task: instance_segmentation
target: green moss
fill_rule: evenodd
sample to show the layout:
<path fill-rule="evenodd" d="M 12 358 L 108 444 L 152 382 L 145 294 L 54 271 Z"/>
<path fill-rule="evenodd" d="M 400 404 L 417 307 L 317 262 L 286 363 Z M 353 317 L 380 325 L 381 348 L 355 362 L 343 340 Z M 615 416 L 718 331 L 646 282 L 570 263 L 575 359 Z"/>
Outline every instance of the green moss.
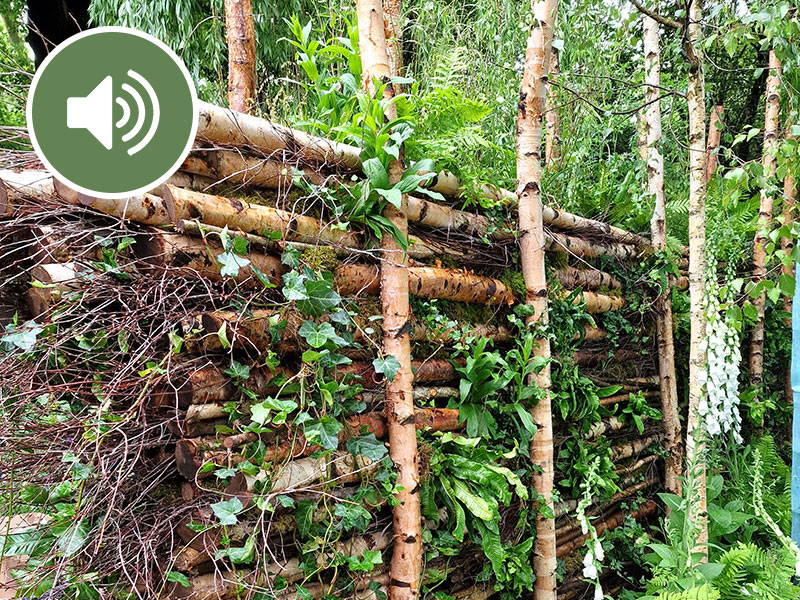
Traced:
<path fill-rule="evenodd" d="M 546 254 L 547 264 L 548 266 L 554 269 L 559 269 L 566 268 L 569 263 L 569 258 L 568 254 L 559 252 L 549 252 Z"/>
<path fill-rule="evenodd" d="M 514 269 L 507 269 L 500 278 L 501 282 L 514 293 L 517 298 L 524 299 L 526 294 L 526 288 L 523 275 L 521 271 Z"/>
<path fill-rule="evenodd" d="M 306 266 L 315 271 L 334 271 L 338 264 L 338 260 L 334 248 L 323 246 L 317 246 L 303 251 L 300 258 L 301 264 Z"/>

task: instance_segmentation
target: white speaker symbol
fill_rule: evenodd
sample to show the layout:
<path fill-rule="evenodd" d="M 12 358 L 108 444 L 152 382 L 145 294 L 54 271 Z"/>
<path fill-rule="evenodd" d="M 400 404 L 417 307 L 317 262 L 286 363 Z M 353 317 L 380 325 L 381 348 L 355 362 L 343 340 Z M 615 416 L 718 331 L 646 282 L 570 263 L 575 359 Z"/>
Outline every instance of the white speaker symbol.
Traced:
<path fill-rule="evenodd" d="M 122 116 L 115 124 L 113 120 L 113 81 L 111 76 L 107 76 L 86 97 L 68 97 L 67 102 L 67 127 L 73 129 L 86 129 L 109 151 L 113 146 L 113 127 L 120 129 L 126 126 L 131 118 L 131 105 L 122 97 L 116 97 L 116 103 L 122 108 Z M 143 77 L 133 70 L 129 70 L 127 75 L 137 82 L 146 92 L 149 98 L 152 111 L 149 127 L 143 138 L 126 152 L 132 156 L 147 146 L 154 136 L 159 124 L 160 108 L 157 96 L 151 84 Z M 121 136 L 121 142 L 129 142 L 142 132 L 147 116 L 144 99 L 136 89 L 127 83 L 123 83 L 121 87 L 133 100 L 136 106 L 137 117 L 135 122 L 129 130 Z"/>

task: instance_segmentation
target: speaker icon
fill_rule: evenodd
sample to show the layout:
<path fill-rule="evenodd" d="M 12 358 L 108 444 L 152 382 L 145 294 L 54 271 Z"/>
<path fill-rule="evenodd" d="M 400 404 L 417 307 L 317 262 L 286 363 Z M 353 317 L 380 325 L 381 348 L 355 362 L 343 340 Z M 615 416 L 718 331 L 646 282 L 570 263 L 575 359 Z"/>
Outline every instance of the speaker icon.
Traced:
<path fill-rule="evenodd" d="M 132 113 L 131 106 L 123 96 L 113 97 L 113 78 L 109 75 L 104 78 L 86 97 L 67 97 L 67 127 L 71 129 L 85 129 L 108 150 L 113 149 L 114 137 L 114 128 L 121 129 L 130 123 Z M 150 122 L 146 133 L 137 143 L 127 150 L 128 155 L 133 156 L 148 145 L 155 135 L 160 119 L 160 108 L 158 98 L 151 84 L 137 72 L 130 70 L 126 74 L 144 89 L 149 100 L 150 110 L 146 108 L 145 101 L 141 94 L 130 83 L 122 83 L 121 90 L 131 97 L 136 108 L 136 120 L 125 133 L 121 135 L 121 142 L 126 143 L 132 141 L 141 133 L 149 114 Z M 113 111 L 115 102 L 122 110 L 122 115 L 115 124 L 113 120 Z"/>

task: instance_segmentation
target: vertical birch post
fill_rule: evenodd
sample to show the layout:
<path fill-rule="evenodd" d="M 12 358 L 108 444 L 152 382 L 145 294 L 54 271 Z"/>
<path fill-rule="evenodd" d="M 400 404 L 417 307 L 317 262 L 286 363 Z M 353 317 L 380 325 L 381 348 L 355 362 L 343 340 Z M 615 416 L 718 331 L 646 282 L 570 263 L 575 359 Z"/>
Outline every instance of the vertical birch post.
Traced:
<path fill-rule="evenodd" d="M 231 109 L 239 112 L 250 113 L 255 103 L 256 77 L 256 42 L 253 13 L 251 0 L 225 0 L 225 13 L 226 39 L 228 50 L 228 102 Z"/>
<path fill-rule="evenodd" d="M 387 423 L 391 456 L 397 471 L 397 483 L 401 488 L 396 497 L 398 503 L 393 512 L 393 551 L 390 569 L 389 596 L 391 600 L 411 600 L 418 597 L 422 565 L 421 515 L 417 458 L 417 440 L 413 401 L 413 379 L 410 356 L 410 318 L 407 256 L 390 234 L 384 234 L 381 246 L 383 253 L 380 278 L 384 337 L 383 348 L 385 356 L 394 356 L 401 364 L 392 381 L 387 381 L 385 397 Z M 363 69 L 363 86 L 374 92 L 373 81 L 388 82 L 391 76 L 387 53 L 382 0 L 357 0 L 359 44 Z M 405 237 L 409 234 L 406 213 L 407 196 L 403 195 L 401 211 L 389 203 L 383 213 Z M 390 165 L 389 173 L 391 182 L 396 183 L 402 175 L 403 167 L 398 159 Z M 396 118 L 396 104 L 388 105 L 386 117 L 390 120 Z M 394 95 L 393 85 L 387 85 L 384 94 L 388 99 Z"/>
<path fill-rule="evenodd" d="M 546 111 L 546 142 L 545 163 L 550 166 L 553 161 L 560 157 L 560 124 L 558 111 L 556 105 L 556 100 L 553 86 L 547 86 Z M 549 81 L 554 82 L 556 77 L 559 73 L 559 56 L 557 48 L 551 48 L 550 61 L 550 65 L 548 77 Z"/>
<path fill-rule="evenodd" d="M 699 408 L 703 397 L 706 366 L 705 341 L 704 285 L 706 236 L 705 225 L 705 169 L 706 165 L 705 124 L 705 95 L 702 56 L 699 49 L 702 32 L 702 0 L 691 0 L 688 16 L 686 50 L 690 63 L 687 96 L 689 124 L 690 188 L 689 195 L 689 276 L 690 310 L 689 403 L 688 412 L 686 450 L 689 467 L 693 472 L 686 475 L 696 482 L 689 508 L 692 519 L 700 527 L 695 552 L 707 555 L 708 537 L 704 427 L 700 421 Z"/>
<path fill-rule="evenodd" d="M 527 321 L 530 326 L 548 327 L 547 291 L 544 255 L 545 241 L 542 216 L 542 139 L 546 94 L 545 89 L 558 0 L 532 0 L 533 19 L 527 44 L 517 120 L 517 193 L 519 200 L 519 227 L 520 261 L 526 288 L 526 302 L 534 311 Z M 542 370 L 531 377 L 529 384 L 537 386 L 542 392 L 537 404 L 530 412 L 537 431 L 531 443 L 531 459 L 534 465 L 533 483 L 540 508 L 536 518 L 536 535 L 533 564 L 535 576 L 534 600 L 550 600 L 556 598 L 556 544 L 554 522 L 552 515 L 552 496 L 554 472 L 553 457 L 553 439 L 550 390 L 550 346 L 547 337 L 537 339 L 535 355 L 548 361 Z"/>
<path fill-rule="evenodd" d="M 645 67 L 645 81 L 648 85 L 645 95 L 647 105 L 645 122 L 646 126 L 648 191 L 654 198 L 654 207 L 651 223 L 652 243 L 657 250 L 662 251 L 667 247 L 664 171 L 664 163 L 659 147 L 662 135 L 661 108 L 659 98 L 660 79 L 659 24 L 649 16 L 643 15 L 643 36 Z M 679 420 L 677 386 L 675 373 L 672 307 L 669 280 L 666 287 L 656 301 L 656 321 L 660 386 L 663 421 L 666 434 L 667 455 L 665 473 L 665 486 L 669 492 L 681 495 L 682 454 L 681 427 Z"/>
<path fill-rule="evenodd" d="M 403 61 L 402 46 L 403 42 L 402 19 L 402 0 L 386 0 L 384 9 L 385 27 L 385 33 L 390 73 L 394 76 L 400 76 L 403 68 Z"/>
<path fill-rule="evenodd" d="M 781 65 L 774 52 L 770 50 L 769 61 L 769 74 L 767 79 L 764 138 L 762 163 L 765 178 L 774 178 L 776 171 L 776 156 L 778 145 L 778 121 L 780 101 L 779 90 Z M 753 245 L 753 283 L 757 284 L 766 277 L 766 245 L 770 242 L 768 237 L 771 227 L 774 197 L 767 189 L 762 188 L 758 223 Z M 765 319 L 766 293 L 762 291 L 754 300 L 757 313 L 757 320 L 752 332 L 749 361 L 750 383 L 760 388 L 763 378 L 764 317 Z"/>
<path fill-rule="evenodd" d="M 721 143 L 721 127 L 723 115 L 723 105 L 715 105 L 713 109 L 709 122 L 707 146 L 705 182 L 708 183 L 713 177 L 717 169 L 717 152 Z"/>

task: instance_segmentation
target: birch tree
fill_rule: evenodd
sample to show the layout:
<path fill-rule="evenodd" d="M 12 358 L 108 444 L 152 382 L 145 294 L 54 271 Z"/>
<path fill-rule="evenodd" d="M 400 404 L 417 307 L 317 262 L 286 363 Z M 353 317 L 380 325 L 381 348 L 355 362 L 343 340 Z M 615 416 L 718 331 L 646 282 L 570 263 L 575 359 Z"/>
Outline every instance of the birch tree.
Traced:
<path fill-rule="evenodd" d="M 765 178 L 774 178 L 776 171 L 776 157 L 778 145 L 779 113 L 780 101 L 779 90 L 781 65 L 774 51 L 770 51 L 769 60 L 769 74 L 767 79 L 764 138 L 762 164 Z M 774 200 L 772 192 L 762 187 L 758 223 L 753 246 L 753 283 L 757 284 L 766 277 L 766 246 L 769 242 L 769 234 L 771 225 Z M 760 388 L 763 378 L 764 326 L 766 299 L 766 292 L 762 291 L 753 301 L 757 312 L 757 320 L 752 331 L 749 363 L 750 383 Z"/>
<path fill-rule="evenodd" d="M 645 80 L 648 85 L 645 92 L 646 108 L 645 120 L 646 126 L 648 190 L 655 200 L 651 224 L 652 245 L 661 252 L 667 247 L 666 222 L 666 206 L 664 176 L 664 162 L 659 147 L 662 135 L 661 112 L 659 97 L 661 81 L 660 71 L 659 24 L 646 14 L 643 18 L 643 37 L 645 61 Z M 667 455 L 665 473 L 665 484 L 668 491 L 680 495 L 682 463 L 681 425 L 679 419 L 673 333 L 673 318 L 669 278 L 666 287 L 656 301 L 656 320 L 660 385 L 663 421 L 667 438 Z"/>
<path fill-rule="evenodd" d="M 706 239 L 705 206 L 706 185 L 705 180 L 706 157 L 705 130 L 705 88 L 700 41 L 702 34 L 702 0 L 691 0 L 686 27 L 686 54 L 690 63 L 689 70 L 687 96 L 689 124 L 690 184 L 689 197 L 689 282 L 690 304 L 689 405 L 688 413 L 686 449 L 689 468 L 693 471 L 687 475 L 693 482 L 692 496 L 689 503 L 690 515 L 698 530 L 696 552 L 707 556 L 708 527 L 707 516 L 705 453 L 705 434 L 700 418 L 700 407 L 703 400 L 706 371 L 704 292 Z"/>
<path fill-rule="evenodd" d="M 256 77 L 256 41 L 252 5 L 251 0 L 225 0 L 225 13 L 226 39 L 228 50 L 228 102 L 231 109 L 240 112 L 248 113 L 252 111 L 255 101 Z"/>
<path fill-rule="evenodd" d="M 383 254 L 380 277 L 383 324 L 383 350 L 385 356 L 395 356 L 400 365 L 393 379 L 386 384 L 385 409 L 391 456 L 397 471 L 397 485 L 401 488 L 397 494 L 393 520 L 394 536 L 392 559 L 390 568 L 389 597 L 393 600 L 417 599 L 422 568 L 422 541 L 416 430 L 414 418 L 413 391 L 413 375 L 411 367 L 408 257 L 392 235 L 384 234 L 381 243 Z M 364 88 L 374 93 L 374 82 L 389 83 L 391 76 L 385 34 L 383 8 L 380 0 L 357 0 L 359 43 L 363 71 L 362 75 Z M 383 216 L 392 222 L 401 235 L 408 237 L 408 224 L 406 216 L 407 197 L 403 195 L 400 210 L 388 202 Z M 393 160 L 389 168 L 390 182 L 395 183 L 401 179 L 403 168 L 400 160 Z M 397 117 L 395 103 L 387 105 L 386 116 L 390 121 Z M 385 85 L 384 98 L 391 99 L 394 94 L 393 85 Z"/>
<path fill-rule="evenodd" d="M 533 313 L 527 320 L 529 326 L 546 328 L 548 324 L 547 289 L 544 255 L 545 240 L 542 216 L 542 140 L 546 95 L 546 85 L 557 5 L 557 0 L 532 0 L 533 21 L 527 43 L 517 120 L 517 193 L 519 200 L 519 237 L 521 266 L 526 288 L 526 304 L 531 307 Z M 538 496 L 538 512 L 536 518 L 536 536 L 533 561 L 535 577 L 534 600 L 548 600 L 556 598 L 556 544 L 554 522 L 552 516 L 553 466 L 553 439 L 550 388 L 550 344 L 546 336 L 537 339 L 535 356 L 545 361 L 544 367 L 530 378 L 529 384 L 537 386 L 541 391 L 537 405 L 530 412 L 537 431 L 531 443 L 531 459 L 534 465 L 533 484 Z"/>

